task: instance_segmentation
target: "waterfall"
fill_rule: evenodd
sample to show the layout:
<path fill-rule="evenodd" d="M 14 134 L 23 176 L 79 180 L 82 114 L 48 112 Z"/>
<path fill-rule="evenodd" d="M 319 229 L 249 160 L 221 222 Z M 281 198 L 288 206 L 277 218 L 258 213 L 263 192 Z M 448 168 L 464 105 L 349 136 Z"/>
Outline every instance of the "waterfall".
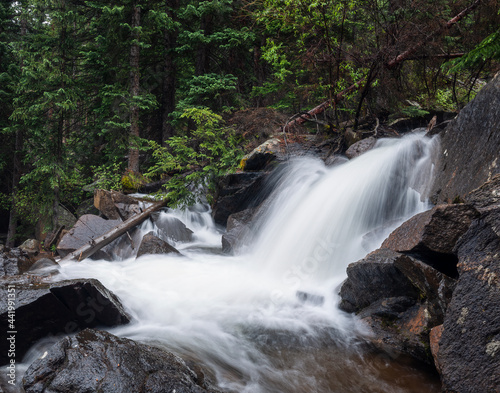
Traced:
<path fill-rule="evenodd" d="M 80 263 L 66 263 L 61 268 L 61 276 L 69 278 L 91 277 L 99 280 L 119 297 L 134 319 L 131 324 L 113 329 L 112 333 L 160 346 L 203 365 L 220 387 L 232 392 L 268 393 L 273 392 L 439 392 L 439 386 L 412 367 L 402 358 L 392 359 L 364 350 L 363 329 L 353 316 L 341 312 L 337 307 L 337 286 L 344 278 L 347 264 L 361 258 L 380 245 L 386 235 L 402 221 L 427 208 L 425 193 L 432 178 L 432 153 L 436 142 L 417 134 L 399 139 L 379 141 L 373 150 L 338 167 L 326 168 L 321 161 L 310 158 L 293 160 L 276 174 L 277 187 L 255 227 L 257 233 L 244 252 L 232 257 L 220 253 L 220 234 L 209 217 L 210 211 L 200 207 L 185 211 L 170 211 L 164 214 L 181 219 L 195 234 L 192 242 L 174 244 L 184 256 L 150 255 L 110 262 L 86 260 Z M 322 302 L 303 301 L 296 291 L 313 295 Z"/>

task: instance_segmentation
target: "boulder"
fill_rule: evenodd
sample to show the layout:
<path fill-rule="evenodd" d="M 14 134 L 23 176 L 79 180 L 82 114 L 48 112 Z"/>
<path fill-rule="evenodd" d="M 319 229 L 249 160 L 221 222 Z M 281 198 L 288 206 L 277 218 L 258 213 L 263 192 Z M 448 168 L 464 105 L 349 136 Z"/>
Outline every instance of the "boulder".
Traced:
<path fill-rule="evenodd" d="M 143 237 L 142 241 L 138 250 L 136 258 L 148 254 L 170 254 L 168 253 L 181 254 L 178 250 L 165 241 L 158 237 L 151 231 Z"/>
<path fill-rule="evenodd" d="M 28 270 L 32 265 L 34 261 L 30 257 L 28 253 L 19 248 L 7 249 L 9 248 L 4 248 L 3 252 L 0 255 L 0 277 L 7 276 L 14 276 L 22 274 Z"/>
<path fill-rule="evenodd" d="M 66 280 L 55 283 L 44 283 L 37 280 L 32 281 L 28 275 L 2 279 L 0 283 L 0 316 L 1 326 L 8 326 L 10 312 L 14 306 L 15 318 L 13 329 L 16 333 L 16 358 L 21 359 L 31 346 L 40 339 L 49 335 L 70 334 L 87 327 L 106 326 L 113 326 L 128 323 L 130 319 L 117 297 L 103 286 L 99 281 L 92 279 Z M 9 361 L 7 340 L 1 340 L 0 345 L 0 364 L 5 364 Z"/>
<path fill-rule="evenodd" d="M 357 312 L 379 300 L 388 298 L 405 296 L 413 298 L 419 297 L 416 289 L 404 274 L 396 267 L 395 262 L 401 258 L 405 259 L 410 258 L 406 256 L 387 249 L 380 249 L 371 253 L 365 258 L 358 262 L 350 264 L 347 269 L 347 278 L 342 285 L 340 291 L 341 301 L 339 307 L 346 312 Z"/>
<path fill-rule="evenodd" d="M 443 331 L 443 325 L 441 324 L 431 329 L 430 334 L 429 332 L 430 348 L 432 354 L 437 371 L 441 374 L 441 368 L 439 364 L 438 358 L 439 354 L 439 345 Z"/>
<path fill-rule="evenodd" d="M 480 215 L 473 207 L 465 204 L 455 204 L 453 205 L 439 205 L 428 211 L 416 215 L 408 220 L 390 234 L 388 238 L 382 243 L 382 248 L 388 248 L 395 251 L 416 256 L 431 265 L 438 270 L 452 277 L 457 277 L 456 265 L 457 259 L 454 250 L 457 241 L 468 229 L 473 219 Z"/>
<path fill-rule="evenodd" d="M 350 159 L 354 158 L 370 150 L 375 146 L 377 139 L 373 137 L 369 137 L 356 142 L 349 147 L 345 153 L 346 156 Z"/>
<path fill-rule="evenodd" d="M 109 393 L 116 392 L 189 393 L 219 392 L 213 389 L 177 356 L 158 348 L 135 342 L 129 339 L 117 337 L 107 332 L 87 329 L 74 336 L 62 339 L 49 350 L 46 356 L 35 361 L 28 369 L 23 379 L 25 393 L 73 392 L 78 393 L 96 392 Z"/>
<path fill-rule="evenodd" d="M 257 171 L 265 169 L 269 164 L 276 160 L 277 155 L 283 155 L 279 153 L 281 150 L 280 143 L 280 139 L 274 138 L 265 142 L 256 148 L 250 153 L 243 157 L 240 163 L 240 169 L 247 171 Z"/>
<path fill-rule="evenodd" d="M 266 199 L 272 191 L 272 187 L 265 187 L 266 173 L 260 172 L 242 172 L 224 176 L 219 182 L 218 187 L 218 194 L 213 207 L 212 215 L 216 224 L 226 226 L 228 218 L 231 214 L 239 212 L 259 205 L 262 201 Z"/>
<path fill-rule="evenodd" d="M 474 222 L 469 230 L 461 239 L 457 247 L 459 262 L 458 267 L 460 276 L 445 318 L 443 331 L 439 344 L 439 351 L 437 355 L 444 390 L 448 392 L 497 392 L 500 385 L 500 239 L 489 223 L 482 219 Z"/>
<path fill-rule="evenodd" d="M 485 220 L 490 226 L 493 231 L 500 237 L 500 174 L 495 176 L 490 180 L 477 189 L 468 194 L 464 199 L 481 213 L 481 219 Z"/>
<path fill-rule="evenodd" d="M 116 220 L 120 219 L 124 221 L 131 217 L 133 215 L 140 213 L 140 209 L 138 205 L 138 201 L 121 193 L 114 191 L 109 191 L 101 189 L 96 189 L 94 192 L 94 206 L 110 220 Z"/>
<path fill-rule="evenodd" d="M 368 255 L 365 259 L 349 265 L 347 270 L 348 278 L 342 285 L 340 293 L 341 299 L 340 308 L 348 312 L 356 312 L 358 316 L 373 333 L 372 341 L 383 349 L 388 349 L 406 353 L 422 361 L 433 363 L 429 347 L 429 330 L 442 323 L 456 283 L 454 280 L 421 261 L 409 256 L 387 249 L 379 249 Z"/>
<path fill-rule="evenodd" d="M 236 251 L 240 247 L 242 239 L 251 232 L 251 222 L 257 209 L 253 208 L 251 209 L 247 209 L 237 213 L 232 214 L 228 217 L 226 231 L 222 236 L 222 251 L 225 253 L 230 254 Z"/>
<path fill-rule="evenodd" d="M 41 245 L 39 241 L 35 239 L 28 239 L 22 243 L 18 248 L 25 252 L 29 255 L 35 256 L 39 253 L 41 249 Z"/>
<path fill-rule="evenodd" d="M 89 198 L 82 202 L 77 208 L 75 212 L 76 216 L 79 218 L 84 215 L 86 214 L 99 215 L 99 211 L 94 205 L 94 198 Z"/>
<path fill-rule="evenodd" d="M 441 134 L 441 154 L 436 170 L 436 177 L 431 194 L 434 203 L 443 202 L 450 202 L 454 200 L 463 200 L 467 194 L 489 180 L 496 174 L 500 173 L 500 73 L 494 77 L 460 113 L 456 119 L 451 122 Z"/>
<path fill-rule="evenodd" d="M 193 231 L 186 227 L 186 225 L 180 220 L 174 217 L 164 214 L 160 212 L 156 212 L 151 215 L 152 220 L 156 225 L 159 230 L 159 237 L 165 241 L 184 242 L 191 242 L 193 239 Z"/>
<path fill-rule="evenodd" d="M 68 254 L 91 242 L 109 231 L 121 223 L 121 220 L 106 220 L 97 216 L 88 214 L 81 217 L 77 222 L 72 229 L 67 232 L 61 239 L 57 247 L 57 251 L 61 257 L 65 257 Z M 99 251 L 92 256 L 93 259 L 108 259 L 110 258 L 107 252 L 109 245 L 102 250 Z"/>

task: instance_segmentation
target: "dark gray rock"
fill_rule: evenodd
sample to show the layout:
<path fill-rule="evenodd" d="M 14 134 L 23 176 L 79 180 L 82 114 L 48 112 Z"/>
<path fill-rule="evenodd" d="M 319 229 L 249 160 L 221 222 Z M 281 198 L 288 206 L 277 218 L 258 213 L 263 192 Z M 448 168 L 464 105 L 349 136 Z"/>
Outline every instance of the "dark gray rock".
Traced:
<path fill-rule="evenodd" d="M 431 195 L 434 202 L 450 202 L 457 199 L 463 200 L 467 194 L 489 180 L 496 174 L 500 173 L 500 74 L 497 74 L 460 113 L 456 119 L 451 122 L 441 134 L 441 154 L 436 173 L 436 178 Z"/>
<path fill-rule="evenodd" d="M 57 252 L 63 257 L 70 253 L 91 242 L 109 231 L 122 222 L 121 220 L 106 220 L 100 217 L 88 214 L 81 217 L 71 230 L 68 231 L 61 239 L 61 240 L 57 246 Z M 92 256 L 92 259 L 108 259 L 109 257 L 106 253 L 109 245 Z"/>
<path fill-rule="evenodd" d="M 372 342 L 383 349 L 389 349 L 406 353 L 422 361 L 433 364 L 429 343 L 429 330 L 442 323 L 456 283 L 454 280 L 421 261 L 407 255 L 401 254 L 388 249 L 379 249 L 360 261 L 349 265 L 347 272 L 349 277 L 343 284 L 340 291 L 341 299 L 340 308 L 348 312 L 356 312 L 358 316 L 373 332 Z"/>
<path fill-rule="evenodd" d="M 14 328 L 16 332 L 16 358 L 20 359 L 35 342 L 48 335 L 71 334 L 87 327 L 105 326 L 109 327 L 128 323 L 130 319 L 117 297 L 103 286 L 99 281 L 92 279 L 68 280 L 55 283 L 43 283 L 26 276 L 1 279 L 0 285 L 0 318 L 1 326 L 6 327 L 9 321 L 9 306 L 15 308 L 15 317 Z M 0 344 L 0 364 L 8 364 L 8 343 L 5 339 Z M 9 304 L 9 300 L 15 304 Z"/>
<path fill-rule="evenodd" d="M 232 214 L 228 217 L 226 231 L 222 236 L 222 251 L 225 253 L 230 254 L 238 250 L 241 245 L 241 241 L 252 231 L 251 224 L 256 211 L 256 208 L 248 209 Z"/>
<path fill-rule="evenodd" d="M 265 186 L 266 174 L 261 172 L 242 172 L 225 176 L 219 182 L 218 187 L 219 191 L 213 207 L 212 215 L 216 223 L 223 226 L 226 226 L 228 218 L 231 214 L 236 213 L 257 206 L 268 197 L 273 188 Z"/>
<path fill-rule="evenodd" d="M 493 231 L 500 237 L 500 175 L 496 175 L 489 181 L 466 196 L 466 201 L 473 206 L 481 213 L 481 219 L 485 220 L 490 226 Z"/>
<path fill-rule="evenodd" d="M 353 144 L 349 147 L 345 153 L 346 156 L 350 159 L 354 158 L 370 150 L 375 146 L 377 139 L 373 137 L 370 137 L 363 139 Z"/>
<path fill-rule="evenodd" d="M 89 198 L 81 203 L 77 208 L 75 212 L 75 213 L 78 219 L 79 218 L 84 215 L 89 214 L 95 215 L 99 215 L 99 211 L 94 205 L 94 200 L 93 198 Z"/>
<path fill-rule="evenodd" d="M 461 238 L 457 248 L 459 259 L 458 267 L 460 276 L 445 318 L 437 356 L 444 391 L 470 393 L 477 392 L 497 392 L 500 385 L 500 238 L 487 221 L 481 219 L 474 222 L 468 232 Z"/>
<path fill-rule="evenodd" d="M 151 231 L 143 237 L 143 238 L 137 253 L 137 258 L 144 255 L 151 254 L 167 254 L 171 253 L 180 254 L 178 250 L 165 241 L 158 237 Z"/>
<path fill-rule="evenodd" d="M 3 252 L 0 255 L 0 277 L 7 276 L 13 276 L 17 275 L 22 274 L 28 270 L 32 265 L 34 261 L 30 258 L 29 254 L 19 248 L 7 249 L 9 248 L 4 248 Z"/>
<path fill-rule="evenodd" d="M 151 215 L 152 220 L 160 231 L 159 236 L 162 239 L 166 241 L 183 242 L 191 242 L 193 239 L 193 231 L 186 227 L 184 223 L 177 218 L 166 215 L 159 212 L 156 212 Z"/>
<path fill-rule="evenodd" d="M 341 299 L 340 308 L 348 312 L 357 312 L 379 300 L 394 297 L 399 297 L 404 296 L 414 298 L 418 298 L 418 292 L 409 279 L 396 267 L 395 262 L 399 259 L 408 259 L 409 257 L 387 249 L 380 249 L 373 252 L 360 261 L 350 264 L 347 269 L 347 278 L 342 285 L 340 292 Z"/>
<path fill-rule="evenodd" d="M 438 270 L 455 278 L 457 274 L 456 267 L 457 259 L 454 250 L 457 241 L 468 229 L 473 219 L 479 216 L 478 212 L 471 206 L 463 204 L 455 204 L 453 205 L 439 205 L 428 211 L 416 215 L 408 220 L 395 230 L 389 236 L 382 244 L 382 248 L 388 248 L 398 252 L 414 255 L 428 263 Z"/>
<path fill-rule="evenodd" d="M 82 393 L 97 392 L 108 393 L 117 392 L 190 393 L 219 392 L 210 387 L 191 370 L 182 359 L 173 354 L 154 347 L 117 337 L 107 332 L 87 329 L 72 337 L 66 337 L 53 346 L 44 358 L 36 360 L 27 371 L 22 382 L 26 393 L 42 393 L 61 392 Z"/>

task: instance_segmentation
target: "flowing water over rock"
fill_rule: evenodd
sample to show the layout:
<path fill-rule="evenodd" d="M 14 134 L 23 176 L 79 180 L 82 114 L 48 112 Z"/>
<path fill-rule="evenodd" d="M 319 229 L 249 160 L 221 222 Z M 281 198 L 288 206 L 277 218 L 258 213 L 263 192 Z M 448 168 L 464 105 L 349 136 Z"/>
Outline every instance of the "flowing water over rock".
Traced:
<path fill-rule="evenodd" d="M 338 310 L 338 286 L 345 277 L 346 266 L 378 247 L 389 233 L 405 219 L 429 207 L 421 198 L 428 188 L 432 177 L 431 156 L 436 143 L 419 135 L 411 135 L 400 140 L 381 140 L 375 149 L 341 166 L 327 169 L 321 161 L 310 158 L 293 161 L 274 176 L 280 184 L 258 222 L 257 235 L 247 240 L 247 246 L 238 256 L 221 255 L 220 234 L 210 218 L 210 211 L 200 205 L 185 212 L 176 211 L 160 214 L 180 219 L 193 233 L 193 241 L 172 243 L 183 255 L 149 255 L 110 262 L 89 260 L 64 264 L 60 270 L 65 278 L 95 277 L 117 295 L 134 319 L 131 324 L 111 330 L 114 334 L 165 347 L 185 358 L 197 361 L 207 368 L 220 387 L 235 392 L 357 392 L 439 392 L 439 382 L 413 365 L 411 361 L 398 354 L 382 354 L 371 350 L 363 337 L 363 330 L 354 317 Z M 147 222 L 140 231 L 144 234 L 156 228 Z"/>

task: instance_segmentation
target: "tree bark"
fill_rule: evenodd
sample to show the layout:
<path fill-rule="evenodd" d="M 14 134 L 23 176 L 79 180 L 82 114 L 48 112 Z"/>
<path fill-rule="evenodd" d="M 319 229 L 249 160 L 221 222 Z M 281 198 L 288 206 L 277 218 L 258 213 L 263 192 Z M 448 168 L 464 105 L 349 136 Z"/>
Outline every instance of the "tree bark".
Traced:
<path fill-rule="evenodd" d="M 132 21 L 131 25 L 132 31 L 132 40 L 130 54 L 130 94 L 131 98 L 130 113 L 130 144 L 128 164 L 128 170 L 135 173 L 139 173 L 139 151 L 137 147 L 137 140 L 140 136 L 139 127 L 139 109 L 134 100 L 139 94 L 140 90 L 140 70 L 139 66 L 140 56 L 140 48 L 139 43 L 140 35 L 139 31 L 141 11 L 137 3 L 134 2 L 132 12 Z"/>
<path fill-rule="evenodd" d="M 81 261 L 84 259 L 89 257 L 131 229 L 145 221 L 151 214 L 166 205 L 167 201 L 162 201 L 154 204 L 148 208 L 143 212 L 132 217 L 117 226 L 105 234 L 95 239 L 90 243 L 70 253 L 60 260 L 60 262 L 74 260 Z"/>

